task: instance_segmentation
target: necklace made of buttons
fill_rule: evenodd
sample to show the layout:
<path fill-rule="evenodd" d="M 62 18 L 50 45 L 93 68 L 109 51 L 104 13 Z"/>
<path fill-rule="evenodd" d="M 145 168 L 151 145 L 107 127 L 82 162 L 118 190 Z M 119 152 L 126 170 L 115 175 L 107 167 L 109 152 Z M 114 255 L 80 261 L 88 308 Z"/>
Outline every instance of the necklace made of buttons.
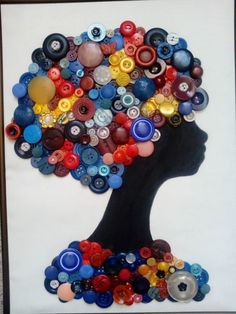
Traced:
<path fill-rule="evenodd" d="M 187 42 L 175 33 L 168 33 L 160 28 L 153 28 L 147 31 L 142 27 L 138 27 L 131 21 L 124 21 L 118 29 L 108 30 L 101 24 L 94 24 L 79 36 L 69 37 L 56 33 L 47 36 L 43 42 L 42 48 L 35 49 L 32 54 L 32 62 L 16 84 L 12 88 L 13 95 L 18 98 L 18 105 L 14 112 L 13 120 L 6 128 L 6 135 L 15 142 L 15 153 L 23 159 L 31 158 L 31 165 L 45 175 L 54 174 L 60 177 L 70 174 L 84 186 L 88 186 L 94 193 L 104 193 L 110 188 L 117 189 L 122 186 L 122 177 L 125 166 L 130 166 L 136 156 L 147 157 L 154 152 L 154 143 L 160 139 L 162 127 L 167 123 L 171 127 L 179 127 L 183 120 L 190 122 L 194 121 L 196 112 L 204 109 L 208 103 L 208 96 L 205 90 L 201 87 L 203 70 L 200 62 L 187 48 Z M 167 299 L 173 302 L 201 301 L 210 290 L 208 272 L 196 263 L 192 265 L 173 256 L 169 244 L 163 240 L 155 240 L 151 246 L 143 247 L 131 252 L 114 254 L 110 249 L 104 248 L 98 243 L 85 240 L 73 242 L 54 259 L 51 265 L 46 268 L 44 285 L 48 292 L 56 294 L 61 302 L 82 298 L 88 304 L 96 303 L 101 308 L 109 307 L 114 301 L 118 304 L 148 303 L 154 300 L 161 302 Z"/>
<path fill-rule="evenodd" d="M 94 193 L 104 193 L 110 188 L 117 189 L 121 187 L 123 182 L 122 176 L 125 166 L 130 166 L 136 156 L 147 157 L 154 152 L 154 143 L 160 139 L 162 127 L 167 123 L 172 127 L 180 126 L 183 119 L 191 123 L 195 118 L 195 112 L 204 109 L 208 103 L 208 95 L 201 86 L 203 71 L 200 60 L 194 57 L 187 47 L 187 42 L 174 33 L 168 33 L 160 28 L 153 28 L 147 31 L 130 21 L 125 21 L 116 30 L 106 30 L 102 24 L 92 24 L 86 32 L 74 37 L 66 37 L 61 34 L 55 33 L 46 37 L 41 48 L 35 49 L 32 54 L 32 61 L 27 72 L 21 75 L 19 82 L 12 87 L 13 95 L 18 98 L 18 105 L 14 111 L 13 122 L 6 126 L 6 133 L 10 139 L 15 140 L 15 153 L 22 158 L 31 158 L 31 165 L 45 175 L 54 174 L 60 177 L 70 174 L 84 186 L 88 186 Z"/>

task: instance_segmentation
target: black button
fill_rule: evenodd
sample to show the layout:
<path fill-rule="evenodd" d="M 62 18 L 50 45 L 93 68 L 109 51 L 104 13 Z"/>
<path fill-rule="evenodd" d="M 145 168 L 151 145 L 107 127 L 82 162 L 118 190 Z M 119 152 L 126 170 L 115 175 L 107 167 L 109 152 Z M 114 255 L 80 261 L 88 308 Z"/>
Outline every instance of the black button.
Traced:
<path fill-rule="evenodd" d="M 27 143 L 23 137 L 21 137 L 17 139 L 14 145 L 14 149 L 16 153 L 20 158 L 24 159 L 31 158 L 32 156 L 32 151 L 35 145 L 29 144 L 28 141 Z"/>
<path fill-rule="evenodd" d="M 144 37 L 144 41 L 146 45 L 150 45 L 154 47 L 156 47 L 161 43 L 166 41 L 166 38 L 168 34 L 166 31 L 160 28 L 152 28 L 146 33 Z"/>
<path fill-rule="evenodd" d="M 86 132 L 86 128 L 84 124 L 80 121 L 76 120 L 72 121 L 69 121 L 71 122 L 67 123 L 64 130 L 65 136 L 67 139 L 75 143 L 78 142 L 80 142 L 81 138 L 81 136 L 85 134 Z"/>
<path fill-rule="evenodd" d="M 67 53 L 69 50 L 69 45 L 67 39 L 62 34 L 54 33 L 49 35 L 45 38 L 45 39 L 43 43 L 43 51 L 46 56 L 54 61 L 57 61 L 65 57 Z"/>

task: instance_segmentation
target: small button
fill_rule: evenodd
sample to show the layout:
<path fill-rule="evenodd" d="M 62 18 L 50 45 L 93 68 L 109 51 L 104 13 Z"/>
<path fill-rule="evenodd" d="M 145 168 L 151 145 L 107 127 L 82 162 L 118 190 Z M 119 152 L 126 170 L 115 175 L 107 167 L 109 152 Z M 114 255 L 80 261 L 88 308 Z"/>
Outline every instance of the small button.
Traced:
<path fill-rule="evenodd" d="M 77 180 L 81 180 L 80 179 L 84 174 L 86 174 L 86 169 L 84 165 L 80 165 L 75 169 L 74 169 L 70 172 L 73 178 Z"/>
<path fill-rule="evenodd" d="M 35 116 L 34 111 L 29 107 L 17 106 L 14 112 L 14 119 L 13 117 L 14 122 L 20 126 L 25 127 L 30 124 L 34 122 Z"/>
<path fill-rule="evenodd" d="M 83 264 L 85 265 L 82 265 L 79 271 L 80 276 L 84 279 L 88 279 L 92 277 L 94 272 L 94 270 L 92 266 L 87 264 Z"/>
<path fill-rule="evenodd" d="M 71 170 L 76 169 L 79 165 L 80 161 L 79 156 L 71 152 L 67 153 L 64 157 L 64 164 L 66 167 L 67 168 Z"/>
<path fill-rule="evenodd" d="M 104 25 L 95 23 L 95 24 L 90 25 L 87 31 L 89 39 L 96 42 L 100 42 L 101 41 L 105 38 L 106 34 L 106 29 Z"/>
<path fill-rule="evenodd" d="M 67 282 L 69 279 L 69 275 L 65 272 L 60 272 L 58 275 L 58 280 L 62 283 Z"/>
<path fill-rule="evenodd" d="M 106 127 L 99 127 L 97 130 L 97 134 L 99 138 L 103 139 L 107 139 L 108 138 L 110 134 L 110 130 Z"/>
<path fill-rule="evenodd" d="M 102 308 L 107 308 L 112 305 L 113 301 L 113 296 L 111 292 L 109 291 L 103 293 L 99 293 L 97 294 L 96 305 L 97 305 Z"/>
<path fill-rule="evenodd" d="M 122 22 L 120 26 L 120 31 L 122 35 L 126 37 L 130 37 L 134 35 L 136 31 L 136 27 L 135 23 L 129 20 L 125 20 L 127 21 Z"/>
<path fill-rule="evenodd" d="M 103 65 L 99 65 L 101 66 L 96 67 L 93 73 L 94 81 L 100 85 L 104 85 L 108 84 L 111 80 L 112 78 L 111 73 L 109 69 L 109 67 Z"/>
<path fill-rule="evenodd" d="M 196 111 L 200 111 L 206 108 L 208 104 L 209 100 L 209 97 L 206 91 L 202 88 L 198 88 L 196 91 L 196 92 L 191 100 L 192 105 L 192 109 Z"/>
<path fill-rule="evenodd" d="M 86 165 L 93 165 L 97 163 L 99 159 L 99 154 L 97 150 L 95 148 L 91 147 L 85 147 L 81 152 L 80 156 L 81 158 L 81 162 L 85 164 Z"/>
<path fill-rule="evenodd" d="M 151 139 L 152 142 L 156 142 L 160 140 L 161 136 L 161 134 L 159 130 L 155 129 L 153 137 Z"/>
<path fill-rule="evenodd" d="M 190 114 L 186 115 L 183 116 L 184 120 L 188 122 L 192 122 L 195 121 L 195 117 L 196 117 L 195 111 L 192 110 Z"/>
<path fill-rule="evenodd" d="M 103 99 L 108 99 L 113 100 L 116 95 L 116 89 L 112 84 L 108 84 L 103 86 L 102 87 L 100 90 L 100 97 Z"/>
<path fill-rule="evenodd" d="M 59 286 L 59 282 L 56 280 L 51 280 L 46 278 L 44 281 L 44 286 L 47 291 L 52 294 L 57 294 L 57 290 Z"/>
<path fill-rule="evenodd" d="M 14 145 L 14 149 L 16 154 L 21 158 L 25 159 L 30 158 L 32 157 L 32 153 L 33 145 L 25 141 L 26 140 L 22 137 L 19 137 L 16 141 Z"/>
<path fill-rule="evenodd" d="M 27 92 L 27 88 L 25 84 L 21 83 L 18 83 L 14 85 L 12 89 L 12 92 L 15 97 L 20 98 L 25 96 Z"/>
<path fill-rule="evenodd" d="M 101 108 L 96 110 L 93 118 L 96 124 L 101 127 L 109 125 L 111 123 L 113 116 L 112 111 L 108 109 L 103 109 Z"/>
<path fill-rule="evenodd" d="M 94 192 L 95 193 L 99 194 L 104 193 L 109 189 L 109 185 L 108 185 L 106 177 L 100 176 L 98 175 L 93 177 L 91 182 L 89 186 L 90 190 Z"/>
<path fill-rule="evenodd" d="M 145 45 L 138 47 L 135 53 L 135 60 L 137 64 L 138 65 L 144 68 L 148 68 L 150 67 L 156 62 L 157 58 L 157 53 L 155 49 L 149 45 Z"/>
<path fill-rule="evenodd" d="M 80 121 L 84 121 L 88 120 L 92 118 L 95 112 L 95 106 L 93 101 L 88 98 L 82 97 L 75 101 L 72 108 L 72 111 L 76 119 L 77 119 Z"/>
<path fill-rule="evenodd" d="M 68 168 L 67 169 L 63 162 L 59 162 L 58 164 L 57 162 L 54 172 L 54 174 L 59 177 L 65 177 L 70 172 Z"/>
<path fill-rule="evenodd" d="M 74 299 L 75 295 L 75 294 L 71 289 L 71 284 L 69 283 L 62 283 L 58 288 L 57 293 L 58 297 L 61 301 L 65 301 L 66 302 L 71 300 Z"/>
<path fill-rule="evenodd" d="M 119 189 L 122 185 L 123 181 L 122 177 L 121 177 L 118 175 L 110 175 L 108 181 L 109 186 L 113 189 Z"/>
<path fill-rule="evenodd" d="M 146 32 L 144 36 L 144 41 L 146 45 L 149 45 L 155 47 L 155 48 L 158 47 L 159 44 L 166 41 L 166 38 L 168 34 L 164 29 L 158 28 L 153 28 Z"/>

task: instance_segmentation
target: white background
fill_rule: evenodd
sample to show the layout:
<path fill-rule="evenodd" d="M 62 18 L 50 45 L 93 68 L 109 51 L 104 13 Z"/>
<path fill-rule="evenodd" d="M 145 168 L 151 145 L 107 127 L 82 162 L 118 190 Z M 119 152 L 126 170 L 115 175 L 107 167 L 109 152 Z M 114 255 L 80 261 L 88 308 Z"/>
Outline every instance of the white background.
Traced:
<path fill-rule="evenodd" d="M 236 253 L 235 239 L 236 235 L 235 220 L 236 199 L 234 187 L 235 183 L 235 117 L 234 84 L 233 0 L 172 0 L 78 4 L 24 5 L 2 5 L 3 41 L 4 98 L 5 124 L 10 121 L 17 103 L 11 93 L 11 88 L 18 80 L 20 75 L 27 70 L 33 49 L 41 46 L 44 38 L 50 33 L 57 32 L 67 35 L 78 35 L 94 22 L 101 22 L 109 28 L 117 28 L 124 19 L 133 19 L 135 23 L 148 29 L 152 27 L 161 27 L 169 31 L 174 31 L 186 39 L 193 54 L 201 59 L 205 70 L 203 84 L 210 96 L 209 108 L 197 115 L 197 124 L 209 134 L 205 161 L 197 174 L 193 176 L 170 180 L 161 187 L 153 205 L 151 216 L 151 227 L 153 238 L 162 238 L 170 242 L 174 255 L 191 263 L 198 262 L 209 271 L 212 290 L 203 302 L 197 303 L 193 301 L 187 304 L 178 304 L 169 302 L 134 305 L 130 307 L 114 305 L 103 312 L 148 312 L 169 311 L 173 312 L 198 311 L 236 311 L 236 269 L 235 265 Z M 20 159 L 14 154 L 13 143 L 6 139 L 6 169 L 10 270 L 11 313 L 27 314 L 42 313 L 69 313 L 102 312 L 99 307 L 74 300 L 65 304 L 60 303 L 56 296 L 48 294 L 43 286 L 43 271 L 53 258 L 73 240 L 80 240 L 89 236 L 100 221 L 111 192 L 100 196 L 92 193 L 86 188 L 81 188 L 80 184 L 69 176 L 61 179 L 54 176 L 46 177 L 30 166 L 30 162 Z"/>

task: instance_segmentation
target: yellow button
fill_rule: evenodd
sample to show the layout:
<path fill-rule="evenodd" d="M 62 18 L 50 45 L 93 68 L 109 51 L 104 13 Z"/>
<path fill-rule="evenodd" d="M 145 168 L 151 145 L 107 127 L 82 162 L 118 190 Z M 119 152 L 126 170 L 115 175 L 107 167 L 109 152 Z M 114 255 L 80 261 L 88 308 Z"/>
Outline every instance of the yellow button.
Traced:
<path fill-rule="evenodd" d="M 175 264 L 174 264 L 177 269 L 183 269 L 184 267 L 184 261 L 179 259 L 176 261 L 175 260 Z"/>
<path fill-rule="evenodd" d="M 126 55 L 123 48 L 122 50 L 121 50 L 117 51 L 116 50 L 115 55 L 117 55 L 118 56 L 120 60 L 125 57 L 126 57 Z"/>
<path fill-rule="evenodd" d="M 70 110 L 72 106 L 72 105 L 69 99 L 65 98 L 62 98 L 58 103 L 58 107 L 62 112 L 66 112 Z"/>
<path fill-rule="evenodd" d="M 42 106 L 39 104 L 35 104 L 33 107 L 33 109 L 34 113 L 38 115 L 39 114 L 42 112 Z"/>
<path fill-rule="evenodd" d="M 37 76 L 31 80 L 28 86 L 28 93 L 30 98 L 35 102 L 40 104 L 45 103 L 47 103 L 55 96 L 56 90 L 54 83 L 46 76 Z"/>
<path fill-rule="evenodd" d="M 109 56 L 109 63 L 114 66 L 119 65 L 120 61 L 120 57 L 116 54 L 113 54 Z"/>
<path fill-rule="evenodd" d="M 156 285 L 159 279 L 155 273 L 152 273 L 150 277 L 148 279 L 150 283 L 150 284 L 152 287 L 156 287 Z"/>
<path fill-rule="evenodd" d="M 154 257 L 150 257 L 152 258 L 148 258 L 147 261 L 147 265 L 152 266 L 156 264 L 156 261 Z"/>
<path fill-rule="evenodd" d="M 40 122 L 43 128 L 48 128 L 49 126 L 49 128 L 54 126 L 56 122 L 56 116 L 51 112 L 49 113 L 45 113 L 41 114 L 39 118 L 39 122 Z"/>
<path fill-rule="evenodd" d="M 120 70 L 119 66 L 111 66 L 113 65 L 109 66 L 109 69 L 111 73 L 112 77 L 112 79 L 116 79 L 120 72 Z"/>
<path fill-rule="evenodd" d="M 116 83 L 120 86 L 127 86 L 130 82 L 131 79 L 130 78 L 129 74 L 122 72 L 120 72 L 117 77 L 116 79 Z"/>
<path fill-rule="evenodd" d="M 57 117 L 61 115 L 62 113 L 62 112 L 58 107 L 53 111 L 52 111 L 55 116 Z"/>
<path fill-rule="evenodd" d="M 140 110 L 141 114 L 146 117 L 149 118 L 153 117 L 155 115 L 157 108 L 155 104 L 151 101 L 149 101 L 149 100 L 145 102 L 141 105 Z"/>
<path fill-rule="evenodd" d="M 159 109 L 161 113 L 162 114 L 166 117 L 170 117 L 174 114 L 175 110 L 175 108 L 173 104 L 168 102 L 164 102 L 159 105 Z"/>
<path fill-rule="evenodd" d="M 75 95 L 71 95 L 73 96 L 68 97 L 68 99 L 73 106 L 74 102 L 79 98 Z"/>
<path fill-rule="evenodd" d="M 143 275 L 147 275 L 150 270 L 149 266 L 145 264 L 143 264 L 138 267 L 138 271 L 141 275 L 145 276 Z"/>
<path fill-rule="evenodd" d="M 159 93 L 160 94 L 157 94 L 154 98 L 156 103 L 159 104 L 163 103 L 165 99 L 164 95 Z"/>
<path fill-rule="evenodd" d="M 172 103 L 174 99 L 174 97 L 171 93 L 168 97 L 165 97 L 165 100 L 168 102 Z"/>
<path fill-rule="evenodd" d="M 124 58 L 123 58 L 120 62 L 119 66 L 122 72 L 129 73 L 130 73 L 134 70 L 135 66 L 135 61 L 130 57 L 126 57 Z"/>
<path fill-rule="evenodd" d="M 49 109 L 47 104 L 40 105 L 42 106 L 42 109 L 41 113 L 49 113 L 50 111 L 50 109 Z"/>
<path fill-rule="evenodd" d="M 168 272 L 169 268 L 169 264 L 165 262 L 159 262 L 157 266 L 157 269 L 165 272 Z"/>

